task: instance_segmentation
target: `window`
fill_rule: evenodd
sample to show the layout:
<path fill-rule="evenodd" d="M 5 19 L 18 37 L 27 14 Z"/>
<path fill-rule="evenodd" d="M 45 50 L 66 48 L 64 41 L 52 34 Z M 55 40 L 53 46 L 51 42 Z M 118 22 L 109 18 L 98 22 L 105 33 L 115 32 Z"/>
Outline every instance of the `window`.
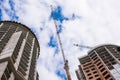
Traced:
<path fill-rule="evenodd" d="M 111 76 L 109 75 L 108 75 L 104 78 L 107 79 Z"/>
<path fill-rule="evenodd" d="M 102 72 L 106 69 L 104 68 L 100 70 Z"/>
<path fill-rule="evenodd" d="M 98 74 L 94 76 L 96 77 L 100 76 L 98 75 Z"/>
<path fill-rule="evenodd" d="M 101 62 L 100 62 L 96 64 L 98 65 L 97 66 L 101 64 Z"/>
<path fill-rule="evenodd" d="M 95 68 L 90 69 L 93 70 L 95 70 Z"/>
<path fill-rule="evenodd" d="M 93 72 L 94 74 L 98 72 L 96 71 Z"/>
<path fill-rule="evenodd" d="M 92 74 L 90 73 L 86 75 L 90 76 Z"/>
<path fill-rule="evenodd" d="M 97 61 L 101 61 L 98 59 L 94 62 L 95 64 L 99 62 Z"/>
<path fill-rule="evenodd" d="M 111 77 L 109 80 L 113 80 Z"/>
<path fill-rule="evenodd" d="M 94 77 L 89 77 L 89 79 L 92 79 Z"/>
<path fill-rule="evenodd" d="M 86 70 L 86 72 L 89 72 L 91 70 Z"/>
<path fill-rule="evenodd" d="M 98 59 L 97 58 L 97 56 L 92 59 L 94 60 Z"/>
<path fill-rule="evenodd" d="M 103 65 L 102 65 L 98 67 L 99 69 L 103 67 Z"/>
<path fill-rule="evenodd" d="M 108 73 L 106 70 L 103 74 L 104 75 Z"/>
<path fill-rule="evenodd" d="M 88 67 L 90 68 L 95 67 L 93 66 L 95 65 L 91 65 L 91 66 Z"/>
<path fill-rule="evenodd" d="M 99 78 L 95 79 L 98 80 L 102 80 Z"/>

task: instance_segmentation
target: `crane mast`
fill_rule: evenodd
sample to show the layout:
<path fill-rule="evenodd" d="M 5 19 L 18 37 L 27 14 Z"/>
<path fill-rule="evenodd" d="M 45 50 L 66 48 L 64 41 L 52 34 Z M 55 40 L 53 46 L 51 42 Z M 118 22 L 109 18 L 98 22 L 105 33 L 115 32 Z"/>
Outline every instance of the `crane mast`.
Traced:
<path fill-rule="evenodd" d="M 60 47 L 63 59 L 64 63 L 64 68 L 66 72 L 67 78 L 68 80 L 72 80 L 71 77 L 69 70 L 68 60 L 65 58 L 64 50 L 63 49 L 61 39 L 59 33 L 57 33 L 58 29 L 56 21 L 54 17 L 53 18 L 53 19 L 55 26 L 58 39 L 58 40 Z M 53 8 L 51 4 L 52 17 L 53 15 Z"/>

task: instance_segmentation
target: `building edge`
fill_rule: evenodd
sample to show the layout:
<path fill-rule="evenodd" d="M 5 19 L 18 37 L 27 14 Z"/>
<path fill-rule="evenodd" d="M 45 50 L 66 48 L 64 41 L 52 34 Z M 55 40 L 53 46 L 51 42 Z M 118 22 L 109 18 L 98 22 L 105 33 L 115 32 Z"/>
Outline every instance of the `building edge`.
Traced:
<path fill-rule="evenodd" d="M 30 28 L 23 24 L 19 22 L 6 20 L 4 21 L 0 21 L 0 25 L 2 23 L 11 23 L 12 21 L 13 24 L 20 25 L 25 28 L 29 30 L 34 36 L 38 44 L 39 49 L 39 53 L 38 58 L 40 54 L 40 45 L 38 39 L 34 33 Z"/>

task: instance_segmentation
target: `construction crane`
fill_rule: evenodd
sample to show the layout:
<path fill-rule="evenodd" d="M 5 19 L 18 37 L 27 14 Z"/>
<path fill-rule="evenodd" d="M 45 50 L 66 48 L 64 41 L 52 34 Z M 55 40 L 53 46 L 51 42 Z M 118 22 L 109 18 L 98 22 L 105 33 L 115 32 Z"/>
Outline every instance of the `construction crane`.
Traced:
<path fill-rule="evenodd" d="M 58 40 L 60 47 L 63 59 L 64 63 L 64 68 L 66 72 L 67 78 L 68 80 L 72 80 L 71 77 L 69 70 L 69 68 L 68 61 L 65 57 L 64 51 L 62 45 L 59 33 L 57 32 L 58 30 L 57 24 L 55 18 L 53 16 L 53 8 L 51 4 L 51 7 L 52 15 L 55 26 L 58 39 Z"/>
<path fill-rule="evenodd" d="M 92 49 L 92 47 L 84 45 L 74 44 L 72 45 L 82 48 Z"/>

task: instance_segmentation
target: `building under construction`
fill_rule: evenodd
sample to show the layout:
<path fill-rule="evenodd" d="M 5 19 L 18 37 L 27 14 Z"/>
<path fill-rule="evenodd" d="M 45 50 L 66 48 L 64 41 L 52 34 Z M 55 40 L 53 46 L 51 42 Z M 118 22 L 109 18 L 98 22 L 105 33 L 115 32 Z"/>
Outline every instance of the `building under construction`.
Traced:
<path fill-rule="evenodd" d="M 37 72 L 36 68 L 37 60 L 39 55 L 40 47 L 39 43 L 34 33 L 26 26 L 22 24 L 16 22 L 8 21 L 1 21 L 0 24 L 0 80 L 39 80 L 38 72 Z"/>
<path fill-rule="evenodd" d="M 88 55 L 85 56 L 81 58 L 79 58 L 80 64 L 78 67 L 80 68 L 77 71 L 76 69 L 76 73 L 78 80 L 120 80 L 120 47 L 115 45 L 107 44 L 109 45 L 105 45 L 99 46 L 93 49 L 88 52 Z"/>

